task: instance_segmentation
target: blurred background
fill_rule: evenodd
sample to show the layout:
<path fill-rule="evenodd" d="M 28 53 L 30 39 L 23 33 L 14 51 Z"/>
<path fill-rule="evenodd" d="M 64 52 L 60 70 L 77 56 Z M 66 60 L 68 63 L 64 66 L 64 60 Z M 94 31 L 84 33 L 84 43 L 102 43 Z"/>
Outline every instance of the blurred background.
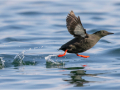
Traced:
<path fill-rule="evenodd" d="M 67 90 L 71 89 L 75 90 L 80 89 L 119 89 L 120 85 L 120 29 L 120 1 L 118 0 L 58 0 L 0 0 L 0 89 L 10 89 L 14 90 L 21 89 L 36 89 L 49 90 L 47 89 L 56 90 Z M 114 33 L 114 35 L 110 35 L 102 38 L 93 48 L 81 54 L 90 56 L 91 57 L 86 59 L 78 57 L 74 54 L 68 54 L 64 57 L 58 58 L 56 55 L 64 53 L 65 52 L 57 50 L 65 43 L 74 38 L 69 33 L 66 27 L 66 18 L 68 14 L 72 9 L 76 16 L 80 16 L 83 26 L 87 31 L 87 33 L 91 34 L 97 31 L 102 30 L 106 30 Z"/>

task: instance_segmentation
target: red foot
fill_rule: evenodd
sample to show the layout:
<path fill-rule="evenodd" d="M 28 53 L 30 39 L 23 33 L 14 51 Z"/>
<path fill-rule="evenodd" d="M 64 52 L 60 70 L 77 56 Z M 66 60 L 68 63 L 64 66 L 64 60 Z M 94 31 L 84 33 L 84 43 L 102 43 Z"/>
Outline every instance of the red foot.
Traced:
<path fill-rule="evenodd" d="M 65 50 L 65 53 L 61 55 L 58 55 L 58 57 L 62 57 L 66 55 L 67 50 Z"/>
<path fill-rule="evenodd" d="M 86 67 L 88 65 L 83 65 L 81 66 Z"/>
<path fill-rule="evenodd" d="M 91 56 L 80 55 L 78 54 L 76 55 L 84 58 L 87 58 Z"/>

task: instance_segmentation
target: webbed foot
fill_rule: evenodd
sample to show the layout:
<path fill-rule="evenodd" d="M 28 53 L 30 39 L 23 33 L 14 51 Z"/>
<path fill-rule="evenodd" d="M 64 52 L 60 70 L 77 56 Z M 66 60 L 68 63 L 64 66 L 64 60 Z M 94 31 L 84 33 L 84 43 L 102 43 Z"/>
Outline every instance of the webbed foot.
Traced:
<path fill-rule="evenodd" d="M 67 50 L 66 49 L 64 54 L 57 55 L 59 56 L 57 57 L 62 57 L 66 55 Z"/>

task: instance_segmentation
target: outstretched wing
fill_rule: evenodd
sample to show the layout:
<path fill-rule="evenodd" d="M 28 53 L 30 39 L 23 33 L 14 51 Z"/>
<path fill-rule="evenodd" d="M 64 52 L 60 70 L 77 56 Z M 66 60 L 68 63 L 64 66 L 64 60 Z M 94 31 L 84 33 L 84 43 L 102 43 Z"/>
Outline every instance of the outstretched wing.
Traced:
<path fill-rule="evenodd" d="M 87 35 L 86 30 L 84 29 L 80 20 L 80 19 L 79 15 L 78 18 L 76 17 L 73 11 L 71 11 L 69 15 L 68 13 L 67 19 L 66 17 L 67 28 L 70 34 L 74 35 L 74 37 L 86 37 Z"/>

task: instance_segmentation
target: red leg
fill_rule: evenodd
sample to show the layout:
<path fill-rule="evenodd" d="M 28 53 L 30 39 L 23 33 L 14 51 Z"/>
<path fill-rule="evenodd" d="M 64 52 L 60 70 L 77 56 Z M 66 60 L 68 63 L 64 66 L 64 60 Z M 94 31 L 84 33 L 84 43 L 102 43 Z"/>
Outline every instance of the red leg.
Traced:
<path fill-rule="evenodd" d="M 76 54 L 76 55 L 81 57 L 86 58 L 91 57 L 89 56 L 88 56 Z"/>
<path fill-rule="evenodd" d="M 67 50 L 65 50 L 65 53 L 61 55 L 58 55 L 58 57 L 62 57 L 66 55 Z"/>

